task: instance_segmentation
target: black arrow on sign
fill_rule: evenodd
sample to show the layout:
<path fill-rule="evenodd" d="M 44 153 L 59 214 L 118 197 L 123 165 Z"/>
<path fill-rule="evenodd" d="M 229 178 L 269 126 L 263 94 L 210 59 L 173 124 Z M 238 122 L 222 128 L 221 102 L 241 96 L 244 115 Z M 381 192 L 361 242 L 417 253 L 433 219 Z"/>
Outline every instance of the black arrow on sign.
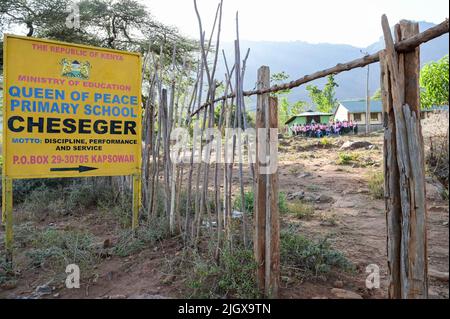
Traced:
<path fill-rule="evenodd" d="M 77 171 L 80 173 L 86 172 L 88 171 L 97 170 L 98 168 L 83 166 L 79 165 L 81 166 L 76 167 L 58 168 L 50 168 L 50 171 L 55 172 L 60 172 L 73 171 Z"/>

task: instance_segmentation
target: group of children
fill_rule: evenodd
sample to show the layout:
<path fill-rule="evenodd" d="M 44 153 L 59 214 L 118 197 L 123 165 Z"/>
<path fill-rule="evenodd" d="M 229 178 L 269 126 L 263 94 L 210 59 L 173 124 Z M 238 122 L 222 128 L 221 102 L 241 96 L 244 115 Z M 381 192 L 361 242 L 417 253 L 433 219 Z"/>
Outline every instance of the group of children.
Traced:
<path fill-rule="evenodd" d="M 328 125 L 324 124 L 314 123 L 302 125 L 296 124 L 291 127 L 292 132 L 294 136 L 315 137 L 321 138 L 322 136 L 339 135 L 351 133 L 358 134 L 358 124 L 351 121 L 329 121 Z"/>

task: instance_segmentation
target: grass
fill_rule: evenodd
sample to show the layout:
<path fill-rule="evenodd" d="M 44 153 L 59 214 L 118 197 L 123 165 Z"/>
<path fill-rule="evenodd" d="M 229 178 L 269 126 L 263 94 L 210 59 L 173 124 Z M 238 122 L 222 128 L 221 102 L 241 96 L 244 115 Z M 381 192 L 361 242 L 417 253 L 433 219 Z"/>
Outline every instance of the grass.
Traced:
<path fill-rule="evenodd" d="M 360 156 L 358 153 L 350 152 L 340 152 L 339 154 L 338 152 L 338 157 L 337 164 L 340 165 L 348 165 L 357 164 L 359 161 Z"/>
<path fill-rule="evenodd" d="M 328 273 L 334 269 L 340 269 L 346 271 L 351 271 L 354 267 L 341 252 L 334 250 L 330 245 L 327 237 L 316 242 L 308 239 L 298 233 L 296 228 L 291 227 L 281 232 L 281 241 L 280 250 L 282 266 L 286 269 L 294 270 L 293 273 L 302 277 L 316 277 Z"/>
<path fill-rule="evenodd" d="M 383 172 L 373 172 L 369 174 L 368 179 L 368 186 L 370 195 L 375 199 L 383 199 L 384 197 L 384 176 Z"/>
<path fill-rule="evenodd" d="M 314 215 L 314 208 L 311 204 L 305 203 L 299 200 L 296 201 L 287 203 L 287 213 L 297 219 L 301 219 L 310 220 Z"/>
<path fill-rule="evenodd" d="M 244 193 L 244 205 L 246 213 L 252 215 L 254 210 L 254 195 L 253 191 L 249 191 Z M 278 204 L 280 213 L 286 213 L 288 210 L 286 195 L 287 194 L 283 192 L 279 192 L 278 199 Z M 237 210 L 242 211 L 243 208 L 241 196 L 240 195 L 235 199 L 233 207 Z"/>
<path fill-rule="evenodd" d="M 142 251 L 144 248 L 154 244 L 158 241 L 169 237 L 168 227 L 166 219 L 161 218 L 152 220 L 148 226 L 142 227 L 136 230 L 135 234 L 129 229 L 121 231 L 117 244 L 113 247 L 112 253 L 120 257 L 126 257 Z"/>
<path fill-rule="evenodd" d="M 255 272 L 257 266 L 254 260 L 252 249 L 247 249 L 239 246 L 234 248 L 233 251 L 226 249 L 220 251 L 218 261 L 215 259 L 211 250 L 203 253 L 193 249 L 185 250 L 183 255 L 177 260 L 172 260 L 170 265 L 171 269 L 182 276 L 186 276 L 185 285 L 187 289 L 187 297 L 199 299 L 217 299 L 226 298 L 251 299 L 258 298 L 258 292 L 256 284 Z M 188 273 L 185 269 L 189 269 Z"/>
<path fill-rule="evenodd" d="M 24 211 L 33 217 L 38 219 L 46 216 L 47 214 L 53 217 L 57 217 L 83 213 L 94 207 L 100 207 L 100 211 L 108 211 L 116 218 L 123 227 L 130 227 L 131 198 L 131 194 L 128 190 L 119 196 L 115 196 L 115 192 L 110 185 L 105 185 L 97 186 L 91 183 L 85 182 L 75 182 L 68 186 L 50 187 L 45 185 L 41 185 L 34 189 L 26 196 L 24 201 L 21 206 Z"/>
<path fill-rule="evenodd" d="M 70 264 L 77 264 L 80 268 L 82 272 L 88 270 L 97 263 L 98 259 L 94 245 L 94 239 L 92 235 L 86 231 L 72 230 L 64 230 L 48 229 L 43 231 L 37 232 L 31 246 L 34 247 L 26 252 L 29 262 L 30 268 L 40 268 L 48 270 L 52 270 L 64 276 L 65 267 Z"/>
<path fill-rule="evenodd" d="M 330 147 L 334 145 L 331 139 L 327 137 L 324 137 L 320 139 L 319 144 L 321 146 L 324 148 L 326 148 Z"/>

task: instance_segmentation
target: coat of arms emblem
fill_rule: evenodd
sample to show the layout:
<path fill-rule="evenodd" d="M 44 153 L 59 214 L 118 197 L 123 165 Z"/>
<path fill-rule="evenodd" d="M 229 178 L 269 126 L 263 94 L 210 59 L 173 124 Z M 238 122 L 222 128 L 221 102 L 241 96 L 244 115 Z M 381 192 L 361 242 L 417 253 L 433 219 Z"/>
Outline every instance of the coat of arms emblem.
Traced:
<path fill-rule="evenodd" d="M 59 62 L 62 67 L 61 75 L 65 77 L 76 78 L 82 79 L 85 80 L 89 78 L 90 70 L 91 66 L 89 62 L 87 61 L 81 62 L 77 60 L 71 60 L 64 58 Z"/>

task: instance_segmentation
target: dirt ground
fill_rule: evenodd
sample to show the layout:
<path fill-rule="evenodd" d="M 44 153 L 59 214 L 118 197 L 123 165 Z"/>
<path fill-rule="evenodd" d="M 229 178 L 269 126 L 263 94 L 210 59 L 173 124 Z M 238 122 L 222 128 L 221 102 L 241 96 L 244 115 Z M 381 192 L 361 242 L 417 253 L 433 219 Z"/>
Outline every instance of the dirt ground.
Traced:
<path fill-rule="evenodd" d="M 360 137 L 350 136 L 331 139 L 331 144 L 325 147 L 319 145 L 319 140 L 314 139 L 290 138 L 280 140 L 279 173 L 280 191 L 289 194 L 303 192 L 305 198 L 310 198 L 314 209 L 312 218 L 305 220 L 290 220 L 290 217 L 283 216 L 283 223 L 297 223 L 301 232 L 308 238 L 321 238 L 328 236 L 333 248 L 342 252 L 356 267 L 356 273 L 351 274 L 338 272 L 305 282 L 292 282 L 282 279 L 281 298 L 338 298 L 332 289 L 339 288 L 355 293 L 364 298 L 387 298 L 386 225 L 383 200 L 373 198 L 369 191 L 367 181 L 371 173 L 382 170 L 383 161 L 382 150 L 382 135 L 374 134 L 369 137 Z M 183 279 L 165 272 L 163 265 L 167 260 L 181 253 L 182 247 L 180 240 L 175 238 L 160 243 L 127 258 L 108 257 L 96 266 L 94 274 L 82 280 L 80 289 L 66 289 L 63 282 L 51 282 L 53 292 L 43 298 L 171 298 L 184 297 Z M 430 179 L 427 186 L 429 268 L 434 271 L 449 272 L 449 210 L 448 203 L 440 197 Z M 27 271 L 19 269 L 20 275 L 16 284 L 0 287 L 0 298 L 32 298 L 37 286 L 45 284 L 49 277 L 45 270 Z M 68 225 L 88 228 L 100 241 L 114 237 L 111 225 L 96 216 L 96 212 L 91 212 L 86 215 L 41 222 L 56 224 L 58 228 L 64 229 Z M 347 140 L 366 140 L 375 146 L 370 150 L 362 150 L 358 164 L 337 165 L 339 147 Z M 376 265 L 380 268 L 381 289 L 367 290 L 365 284 L 367 276 L 366 269 L 367 265 Z M 429 290 L 431 298 L 449 298 L 448 281 L 440 281 L 431 276 Z M 16 251 L 18 260 L 23 258 L 24 251 L 20 249 Z"/>

